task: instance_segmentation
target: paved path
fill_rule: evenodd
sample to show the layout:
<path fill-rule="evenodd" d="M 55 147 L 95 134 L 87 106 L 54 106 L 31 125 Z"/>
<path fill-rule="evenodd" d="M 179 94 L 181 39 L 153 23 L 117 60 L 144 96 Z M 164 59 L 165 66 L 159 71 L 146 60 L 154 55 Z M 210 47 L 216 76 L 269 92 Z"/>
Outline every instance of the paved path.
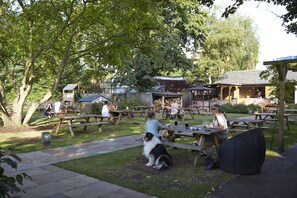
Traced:
<path fill-rule="evenodd" d="M 64 161 L 106 153 L 127 148 L 142 145 L 139 141 L 134 140 L 143 136 L 144 135 L 134 135 L 132 136 L 128 136 L 112 139 L 95 141 L 87 143 L 76 145 L 57 148 L 21 154 L 17 155 L 22 158 L 22 163 L 19 164 L 17 171 L 13 169 L 6 169 L 7 174 L 14 175 L 19 172 L 25 172 L 32 177 L 32 181 L 25 181 L 23 186 L 26 193 L 12 194 L 14 198 L 18 197 L 23 198 L 79 198 L 83 197 L 88 198 L 132 198 L 136 197 L 143 198 L 153 197 L 143 193 L 132 190 L 116 185 L 70 171 L 62 169 L 52 165 L 51 164 Z"/>
<path fill-rule="evenodd" d="M 13 175 L 19 172 L 25 172 L 30 175 L 33 179 L 32 181 L 26 181 L 24 185 L 25 194 L 16 194 L 12 197 L 29 198 L 79 198 L 83 197 L 90 198 L 100 197 L 105 198 L 148 198 L 152 196 L 99 180 L 51 165 L 57 162 L 65 161 L 110 152 L 140 145 L 140 143 L 134 139 L 142 137 L 142 135 L 135 135 L 111 139 L 95 141 L 78 145 L 69 146 L 58 148 L 21 154 L 18 155 L 24 160 L 19 166 L 17 171 L 10 169 L 6 169 L 6 172 Z M 265 161 L 260 175 L 244 176 L 240 176 L 224 185 L 218 190 L 210 195 L 207 195 L 206 198 L 219 198 L 223 197 L 230 198 L 286 198 L 297 198 L 297 144 L 288 149 L 278 157 L 274 157 Z"/>
<path fill-rule="evenodd" d="M 238 198 L 236 197 L 245 198 L 297 198 L 297 144 L 285 150 L 285 152 L 278 156 L 265 160 L 260 175 L 240 176 L 224 185 L 220 189 L 205 198 Z"/>

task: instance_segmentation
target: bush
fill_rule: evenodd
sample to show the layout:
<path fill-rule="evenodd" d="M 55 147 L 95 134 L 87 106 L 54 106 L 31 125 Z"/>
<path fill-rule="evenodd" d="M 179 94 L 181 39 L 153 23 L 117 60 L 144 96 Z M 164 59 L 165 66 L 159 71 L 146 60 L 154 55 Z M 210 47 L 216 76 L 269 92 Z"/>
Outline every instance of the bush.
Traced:
<path fill-rule="evenodd" d="M 144 106 L 148 104 L 143 103 L 140 99 L 134 98 L 136 99 L 123 99 L 121 103 L 119 105 L 118 103 L 118 108 L 121 109 L 125 109 L 128 105 L 128 107 L 135 106 Z"/>
<path fill-rule="evenodd" d="M 93 103 L 92 106 L 92 113 L 95 114 L 101 114 L 102 108 L 104 104 L 102 103 Z"/>
<path fill-rule="evenodd" d="M 18 174 L 14 177 L 11 177 L 4 174 L 4 167 L 2 167 L 2 164 L 6 164 L 10 166 L 12 168 L 17 169 L 17 162 L 15 161 L 21 161 L 21 160 L 18 156 L 13 154 L 8 151 L 4 151 L 0 150 L 0 197 L 10 197 L 9 193 L 24 192 L 26 192 L 17 185 L 23 185 L 23 179 L 30 179 L 32 178 L 25 173 L 22 173 Z"/>
<path fill-rule="evenodd" d="M 250 105 L 238 104 L 233 105 L 230 103 L 226 103 L 228 104 L 224 104 L 220 107 L 222 108 L 222 112 L 231 113 L 247 113 L 251 112 L 249 113 L 256 111 L 261 111 L 261 107 L 259 105 L 251 104 Z"/>

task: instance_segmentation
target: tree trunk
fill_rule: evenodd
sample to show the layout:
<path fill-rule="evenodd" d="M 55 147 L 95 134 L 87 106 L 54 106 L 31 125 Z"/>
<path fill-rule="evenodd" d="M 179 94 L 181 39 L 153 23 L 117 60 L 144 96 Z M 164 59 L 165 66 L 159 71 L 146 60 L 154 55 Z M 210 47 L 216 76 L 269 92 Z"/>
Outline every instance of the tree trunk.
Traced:
<path fill-rule="evenodd" d="M 43 103 L 50 99 L 52 95 L 52 92 L 50 91 L 48 91 L 43 98 L 39 99 L 39 100 L 32 103 L 30 107 L 29 107 L 27 112 L 25 116 L 23 121 L 23 125 L 28 125 L 30 120 L 32 117 L 37 108 Z"/>

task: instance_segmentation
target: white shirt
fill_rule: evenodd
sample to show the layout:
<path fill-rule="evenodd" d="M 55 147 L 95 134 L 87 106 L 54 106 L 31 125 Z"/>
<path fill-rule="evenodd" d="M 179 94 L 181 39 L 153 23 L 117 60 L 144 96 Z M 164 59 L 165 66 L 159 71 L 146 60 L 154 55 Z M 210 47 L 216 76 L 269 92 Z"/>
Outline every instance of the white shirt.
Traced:
<path fill-rule="evenodd" d="M 223 130 L 224 128 L 224 130 L 228 129 L 227 121 L 223 114 L 220 113 L 220 115 L 219 113 L 213 121 L 214 126 L 224 126 Z"/>
<path fill-rule="evenodd" d="M 109 109 L 107 105 L 103 105 L 102 110 L 102 116 L 106 117 L 110 117 Z"/>
<path fill-rule="evenodd" d="M 60 113 L 61 102 L 60 101 L 56 101 L 58 102 L 55 102 L 54 107 L 54 112 L 56 113 Z"/>
<path fill-rule="evenodd" d="M 172 103 L 171 106 L 171 114 L 177 114 L 178 112 L 178 104 L 176 103 Z"/>

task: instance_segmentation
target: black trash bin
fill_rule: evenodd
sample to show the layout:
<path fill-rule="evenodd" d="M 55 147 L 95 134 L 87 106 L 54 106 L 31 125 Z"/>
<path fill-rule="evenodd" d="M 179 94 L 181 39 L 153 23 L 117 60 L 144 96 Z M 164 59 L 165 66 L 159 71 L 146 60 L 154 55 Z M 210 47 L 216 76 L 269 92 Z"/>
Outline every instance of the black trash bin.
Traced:
<path fill-rule="evenodd" d="M 259 174 L 263 165 L 265 159 L 265 155 L 266 147 L 265 140 L 261 128 L 254 128 L 256 129 L 249 130 L 232 138 L 221 144 L 219 151 L 219 156 L 218 154 L 220 167 L 223 171 L 230 173 L 244 175 L 248 175 Z"/>

